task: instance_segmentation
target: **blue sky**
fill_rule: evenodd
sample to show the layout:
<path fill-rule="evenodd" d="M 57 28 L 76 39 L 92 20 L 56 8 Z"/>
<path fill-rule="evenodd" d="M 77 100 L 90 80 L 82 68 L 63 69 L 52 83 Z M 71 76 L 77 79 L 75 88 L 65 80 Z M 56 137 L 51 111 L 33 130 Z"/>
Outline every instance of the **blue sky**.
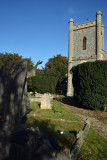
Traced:
<path fill-rule="evenodd" d="M 70 18 L 74 18 L 74 24 L 77 25 L 86 22 L 87 17 L 91 21 L 96 20 L 96 11 L 101 10 L 102 12 L 102 22 L 105 26 L 104 31 L 104 38 L 105 42 L 104 45 L 104 49 L 107 53 L 107 17 L 107 0 L 0 0 L 0 52 L 17 53 L 25 58 L 31 57 L 32 61 L 36 64 L 37 60 L 42 60 L 43 64 L 39 67 L 46 65 L 45 64 L 48 60 L 48 59 L 59 54 L 63 56 L 68 56 L 68 36 L 69 26 L 68 22 Z"/>

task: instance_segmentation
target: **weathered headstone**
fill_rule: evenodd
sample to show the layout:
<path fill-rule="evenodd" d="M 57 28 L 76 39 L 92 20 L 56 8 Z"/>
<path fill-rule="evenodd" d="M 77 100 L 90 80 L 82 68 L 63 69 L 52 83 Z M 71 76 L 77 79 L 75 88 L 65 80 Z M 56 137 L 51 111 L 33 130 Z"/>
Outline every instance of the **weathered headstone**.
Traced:
<path fill-rule="evenodd" d="M 10 154 L 10 138 L 13 131 L 15 127 L 16 126 L 20 124 L 22 118 L 25 114 L 26 110 L 30 108 L 30 101 L 28 97 L 27 88 L 27 77 L 34 76 L 35 72 L 36 71 L 32 70 L 27 73 L 27 64 L 26 62 L 22 63 L 22 62 L 18 64 L 17 63 L 15 70 L 11 73 L 12 72 L 8 72 L 7 67 L 4 65 L 0 70 L 0 160 L 8 159 Z"/>
<path fill-rule="evenodd" d="M 3 129 L 7 128 L 9 125 L 9 130 L 10 132 L 10 127 L 13 128 L 14 128 L 14 126 L 19 124 L 21 120 L 21 119 L 25 114 L 26 110 L 30 108 L 30 101 L 28 97 L 27 88 L 27 77 L 32 76 L 34 76 L 35 73 L 33 69 L 27 73 L 27 63 L 25 62 L 23 63 L 21 63 L 17 64 L 15 69 L 12 74 L 8 74 L 10 73 L 6 72 L 6 68 L 4 65 L 0 70 L 0 104 L 3 120 Z M 6 131 L 7 133 L 7 130 Z"/>
<path fill-rule="evenodd" d="M 46 93 L 42 95 L 41 100 L 41 109 L 52 109 L 52 105 L 53 97 L 52 98 L 51 94 L 48 94 Z"/>

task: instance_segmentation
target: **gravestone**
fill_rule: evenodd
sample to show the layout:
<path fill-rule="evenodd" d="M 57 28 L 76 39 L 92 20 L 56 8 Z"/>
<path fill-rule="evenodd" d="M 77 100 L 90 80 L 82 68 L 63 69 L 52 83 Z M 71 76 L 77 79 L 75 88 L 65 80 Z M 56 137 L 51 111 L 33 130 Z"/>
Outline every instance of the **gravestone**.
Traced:
<path fill-rule="evenodd" d="M 53 97 L 52 98 L 51 94 L 48 94 L 46 93 L 42 95 L 41 100 L 41 109 L 52 109 L 52 105 Z"/>
<path fill-rule="evenodd" d="M 22 117 L 24 116 L 27 109 L 30 109 L 30 101 L 28 97 L 27 88 L 27 77 L 32 76 L 34 76 L 35 73 L 34 70 L 31 70 L 31 74 L 29 70 L 29 72 L 27 72 L 27 63 L 26 62 L 22 63 L 17 64 L 15 69 L 12 74 L 10 74 L 6 71 L 6 67 L 4 65 L 0 70 L 0 102 L 1 112 L 3 119 L 3 125 L 1 126 L 5 127 L 1 129 L 6 129 L 6 133 L 7 132 L 8 124 L 10 128 L 14 128 L 14 125 L 18 125 L 20 122 Z"/>
<path fill-rule="evenodd" d="M 27 73 L 27 64 L 26 62 L 22 63 L 23 62 L 16 64 L 15 70 L 12 73 L 8 71 L 8 69 L 6 65 L 3 66 L 0 70 L 0 160 L 8 159 L 10 152 L 10 138 L 15 126 L 19 125 L 21 122 L 22 117 L 25 115 L 27 109 L 30 109 L 30 101 L 28 97 L 27 88 L 27 77 L 32 76 L 34 76 L 35 72 L 36 71 L 32 70 Z"/>

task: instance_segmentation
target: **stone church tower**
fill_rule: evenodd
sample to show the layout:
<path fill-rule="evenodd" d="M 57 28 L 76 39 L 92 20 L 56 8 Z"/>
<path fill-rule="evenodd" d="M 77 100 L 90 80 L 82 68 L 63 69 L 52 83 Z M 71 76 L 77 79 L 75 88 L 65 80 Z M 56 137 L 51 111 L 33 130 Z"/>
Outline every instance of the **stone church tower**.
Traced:
<path fill-rule="evenodd" d="M 101 22 L 101 19 L 102 15 L 101 11 L 98 11 L 96 14 L 96 20 L 92 21 L 94 22 L 83 23 L 82 25 L 80 24 L 77 26 L 73 25 L 73 19 L 70 19 L 69 22 L 69 39 L 68 64 L 68 77 L 67 92 L 67 96 L 73 96 L 72 76 L 72 75 L 71 71 L 72 67 L 84 62 L 100 60 L 107 60 L 107 54 L 104 50 L 104 26 Z"/>

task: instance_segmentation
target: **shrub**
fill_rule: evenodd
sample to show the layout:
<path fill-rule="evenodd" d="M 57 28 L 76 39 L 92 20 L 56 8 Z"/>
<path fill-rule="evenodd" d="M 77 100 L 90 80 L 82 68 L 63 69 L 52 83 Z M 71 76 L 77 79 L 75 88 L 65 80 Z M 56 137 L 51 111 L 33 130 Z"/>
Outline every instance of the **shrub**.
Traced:
<path fill-rule="evenodd" d="M 81 64 L 75 67 L 74 66 L 72 70 L 73 74 L 73 81 L 74 93 L 74 97 L 78 103 L 86 107 L 91 107 L 93 109 L 98 110 L 102 110 L 105 103 L 106 105 L 107 103 L 107 61 L 97 61 L 93 62 L 89 62 Z"/>
<path fill-rule="evenodd" d="M 50 77 L 42 76 L 44 77 L 35 76 L 32 81 L 32 85 L 35 90 L 40 93 L 46 93 L 46 92 L 50 93 L 54 93 L 55 91 L 56 86 L 57 82 L 58 81 L 56 77 Z"/>

